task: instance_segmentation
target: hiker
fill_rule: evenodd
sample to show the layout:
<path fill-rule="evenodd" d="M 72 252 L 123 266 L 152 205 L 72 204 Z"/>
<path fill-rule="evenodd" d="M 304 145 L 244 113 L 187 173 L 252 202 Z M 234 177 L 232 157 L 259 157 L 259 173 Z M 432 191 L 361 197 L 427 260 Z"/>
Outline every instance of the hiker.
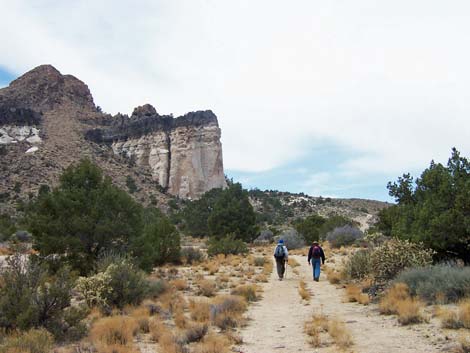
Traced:
<path fill-rule="evenodd" d="M 319 281 L 321 264 L 324 264 L 325 260 L 325 256 L 323 250 L 317 241 L 314 241 L 311 246 L 309 250 L 308 257 L 308 264 L 312 263 L 313 277 L 314 281 Z"/>
<path fill-rule="evenodd" d="M 274 251 L 274 256 L 276 260 L 277 269 L 278 277 L 279 275 L 279 279 L 281 282 L 283 278 L 285 273 L 286 267 L 286 263 L 288 260 L 288 252 L 287 248 L 284 244 L 284 243 L 283 239 L 280 239 Z"/>

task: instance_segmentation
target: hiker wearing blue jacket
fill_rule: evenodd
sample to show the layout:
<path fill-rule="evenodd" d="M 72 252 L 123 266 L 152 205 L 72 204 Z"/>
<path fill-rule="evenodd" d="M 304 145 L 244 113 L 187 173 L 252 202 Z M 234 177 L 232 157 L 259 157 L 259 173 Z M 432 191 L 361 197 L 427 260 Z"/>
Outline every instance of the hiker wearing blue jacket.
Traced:
<path fill-rule="evenodd" d="M 323 250 L 320 246 L 318 242 L 314 241 L 311 246 L 309 250 L 308 257 L 308 264 L 312 263 L 313 279 L 313 280 L 318 282 L 319 281 L 321 264 L 324 264 L 325 260 L 325 256 Z"/>
<path fill-rule="evenodd" d="M 284 243 L 283 239 L 280 239 L 274 251 L 274 256 L 276 260 L 276 264 L 278 276 L 281 282 L 284 276 L 286 267 L 286 263 L 288 260 L 288 250 Z"/>

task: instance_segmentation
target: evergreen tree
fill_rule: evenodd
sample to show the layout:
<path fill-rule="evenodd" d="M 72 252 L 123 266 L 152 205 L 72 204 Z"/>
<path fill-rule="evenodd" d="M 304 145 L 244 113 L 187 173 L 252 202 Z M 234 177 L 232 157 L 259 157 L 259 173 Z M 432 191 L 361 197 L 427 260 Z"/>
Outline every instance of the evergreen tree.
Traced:
<path fill-rule="evenodd" d="M 379 229 L 393 236 L 423 243 L 436 251 L 439 258 L 458 257 L 470 264 L 470 162 L 465 158 L 454 148 L 446 166 L 432 161 L 430 165 L 413 184 L 410 175 L 406 174 L 395 183 L 388 183 L 389 194 L 396 199 L 397 205 L 380 213 Z"/>
<path fill-rule="evenodd" d="M 89 160 L 85 159 L 78 164 L 68 167 L 60 178 L 60 185 L 50 192 L 43 192 L 27 207 L 25 220 L 34 237 L 34 248 L 39 251 L 40 257 L 55 265 L 67 263 L 82 274 L 87 274 L 92 270 L 96 260 L 102 251 L 107 250 L 125 251 L 129 246 L 132 240 L 138 236 L 142 230 L 141 207 L 127 193 L 112 185 L 110 178 L 104 177 L 100 169 Z"/>

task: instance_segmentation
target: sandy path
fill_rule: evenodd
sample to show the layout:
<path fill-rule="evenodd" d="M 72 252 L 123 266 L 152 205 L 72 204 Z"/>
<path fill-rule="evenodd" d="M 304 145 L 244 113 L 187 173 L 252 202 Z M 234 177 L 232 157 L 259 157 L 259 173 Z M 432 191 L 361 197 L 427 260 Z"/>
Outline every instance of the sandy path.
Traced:
<path fill-rule="evenodd" d="M 347 352 L 364 353 L 427 353 L 442 352 L 443 346 L 439 347 L 424 337 L 425 333 L 417 326 L 404 327 L 398 325 L 394 317 L 379 315 L 375 305 L 365 306 L 354 303 L 343 303 L 343 289 L 338 289 L 327 281 L 324 274 L 318 283 L 312 282 L 310 268 L 306 263 L 305 257 L 293 256 L 300 264 L 298 276 L 293 276 L 292 268 L 288 267 L 288 280 L 279 282 L 273 272 L 270 282 L 265 285 L 262 301 L 250 307 L 248 314 L 252 320 L 241 333 L 245 343 L 238 351 L 245 353 L 264 353 L 277 352 L 281 353 L 304 352 L 338 352 L 335 346 L 316 348 L 309 347 L 306 342 L 306 337 L 303 333 L 303 324 L 314 312 L 321 313 L 341 320 L 345 322 L 354 339 L 355 345 Z M 313 295 L 309 306 L 302 304 L 298 291 L 298 284 L 301 276 L 306 282 Z"/>

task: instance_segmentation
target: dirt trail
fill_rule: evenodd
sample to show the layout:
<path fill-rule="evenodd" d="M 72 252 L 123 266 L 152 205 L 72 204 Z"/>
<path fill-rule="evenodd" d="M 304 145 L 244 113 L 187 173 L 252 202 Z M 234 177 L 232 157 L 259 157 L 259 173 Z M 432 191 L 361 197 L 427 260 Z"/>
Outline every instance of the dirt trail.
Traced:
<path fill-rule="evenodd" d="M 290 266 L 288 269 L 287 280 L 279 281 L 273 271 L 270 282 L 264 286 L 263 300 L 250 307 L 248 314 L 251 320 L 242 332 L 244 343 L 238 350 L 244 353 L 272 353 L 315 352 L 322 353 L 339 351 L 335 346 L 315 348 L 310 347 L 306 342 L 306 337 L 303 333 L 303 324 L 315 312 L 324 314 L 344 321 L 353 338 L 355 344 L 346 352 L 365 353 L 427 353 L 442 352 L 444 347 L 434 345 L 425 336 L 427 332 L 417 327 L 407 327 L 399 326 L 394 317 L 379 315 L 375 305 L 365 306 L 354 303 L 343 303 L 343 289 L 338 289 L 327 281 L 323 273 L 319 283 L 313 282 L 311 278 L 311 268 L 307 265 L 305 257 L 293 256 L 301 265 L 298 269 L 299 275 L 295 277 Z M 305 280 L 312 295 L 309 305 L 303 304 L 298 293 L 298 284 L 301 278 Z"/>

